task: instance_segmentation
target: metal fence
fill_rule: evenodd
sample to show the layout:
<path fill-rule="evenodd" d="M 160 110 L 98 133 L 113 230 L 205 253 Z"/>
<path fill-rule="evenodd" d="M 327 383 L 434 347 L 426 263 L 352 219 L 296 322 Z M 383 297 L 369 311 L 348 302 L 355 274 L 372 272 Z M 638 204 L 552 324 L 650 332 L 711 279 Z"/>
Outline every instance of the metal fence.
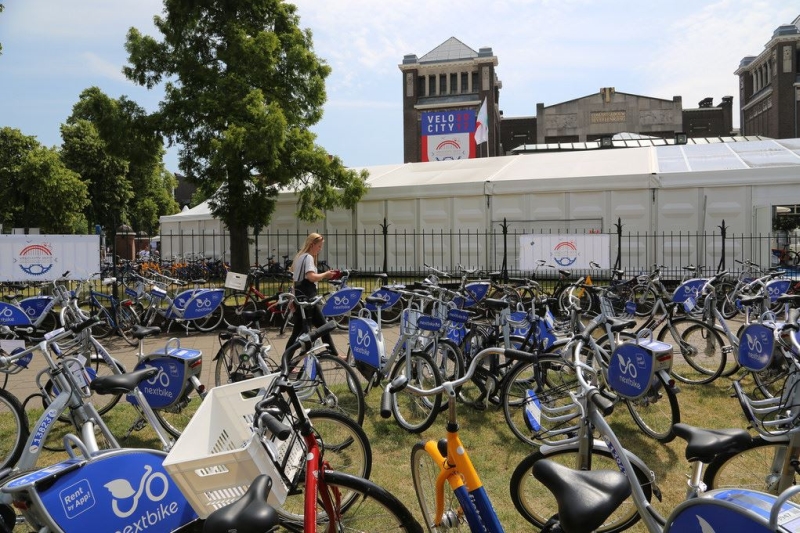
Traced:
<path fill-rule="evenodd" d="M 664 278 L 679 279 L 684 275 L 683 267 L 687 265 L 702 265 L 707 274 L 724 270 L 737 272 L 742 268 L 738 261 L 751 260 L 763 266 L 797 266 L 799 246 L 798 237 L 784 234 L 728 235 L 723 221 L 717 232 L 703 233 L 682 232 L 653 234 L 621 231 L 622 224 L 617 224 L 614 231 L 605 233 L 583 232 L 556 235 L 548 232 L 512 227 L 502 221 L 495 231 L 389 231 L 385 224 L 371 231 L 357 232 L 324 232 L 326 245 L 320 258 L 334 268 L 347 268 L 366 273 L 384 272 L 397 277 L 425 276 L 427 264 L 448 272 L 458 272 L 459 267 L 480 269 L 485 272 L 499 272 L 511 277 L 532 275 L 534 269 L 521 263 L 525 238 L 548 236 L 569 240 L 576 235 L 605 242 L 597 257 L 583 257 L 583 268 L 573 268 L 579 276 L 589 273 L 598 278 L 608 277 L 612 268 L 620 269 L 631 275 L 647 272 L 653 264 L 665 265 Z M 181 234 L 165 233 L 160 235 L 162 258 L 183 257 L 227 258 L 229 235 L 211 232 L 190 232 Z M 283 264 L 285 258 L 292 260 L 308 233 L 276 232 L 250 234 L 251 264 L 266 265 L 271 260 Z M 552 261 L 546 262 L 556 268 L 540 267 L 535 275 L 544 278 L 557 276 L 557 268 L 569 268 Z M 602 268 L 599 272 L 585 267 L 589 260 L 599 262 Z"/>

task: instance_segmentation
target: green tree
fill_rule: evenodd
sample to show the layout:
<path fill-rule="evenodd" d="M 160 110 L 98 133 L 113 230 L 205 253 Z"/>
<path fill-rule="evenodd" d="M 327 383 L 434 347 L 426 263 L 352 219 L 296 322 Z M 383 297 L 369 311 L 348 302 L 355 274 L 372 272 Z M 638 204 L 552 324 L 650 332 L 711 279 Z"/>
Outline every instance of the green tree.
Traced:
<path fill-rule="evenodd" d="M 93 152 L 87 144 L 82 146 L 83 151 L 73 151 L 68 159 L 71 167 L 93 183 L 93 213 L 98 217 L 96 221 L 108 228 L 126 221 L 137 231 L 143 230 L 151 234 L 157 232 L 159 216 L 176 213 L 179 209 L 171 194 L 176 184 L 174 176 L 166 170 L 163 161 L 165 150 L 162 136 L 155 131 L 152 121 L 143 108 L 126 97 L 112 99 L 95 86 L 83 91 L 62 131 L 67 152 L 67 135 L 87 132 L 83 123 L 90 124 L 95 132 L 97 152 Z M 125 168 L 118 167 L 121 162 Z"/>
<path fill-rule="evenodd" d="M 133 196 L 133 190 L 126 177 L 128 165 L 124 159 L 109 154 L 106 144 L 93 124 L 87 120 L 81 119 L 61 125 L 61 135 L 63 140 L 61 156 L 66 166 L 78 174 L 89 190 L 90 202 L 86 207 L 85 214 L 90 225 L 99 224 L 107 229 L 114 228 L 123 222 L 127 222 L 128 204 Z"/>
<path fill-rule="evenodd" d="M 128 31 L 126 46 L 130 65 L 122 69 L 128 78 L 148 88 L 165 83 L 165 96 L 155 117 L 159 129 L 172 141 L 180 145 L 180 169 L 209 197 L 213 213 L 225 223 L 231 235 L 231 265 L 240 272 L 249 266 L 247 227 L 259 230 L 269 223 L 280 190 L 290 186 L 298 191 L 298 218 L 312 221 L 323 217 L 326 210 L 354 207 L 366 191 L 366 174 L 346 169 L 338 157 L 332 157 L 315 142 L 316 137 L 307 128 L 319 122 L 326 97 L 324 83 L 331 69 L 313 53 L 311 33 L 300 29 L 295 6 L 279 0 L 252 0 L 248 2 L 165 0 L 165 16 L 155 16 L 155 25 L 164 37 L 161 42 L 132 28 Z"/>
<path fill-rule="evenodd" d="M 48 233 L 84 233 L 87 229 L 83 211 L 88 203 L 88 191 L 80 176 L 64 165 L 56 149 L 44 147 L 33 137 L 24 135 L 20 130 L 5 127 L 0 129 L 0 205 L 4 206 L 0 216 L 0 223 L 14 227 L 32 228 L 37 227 Z"/>

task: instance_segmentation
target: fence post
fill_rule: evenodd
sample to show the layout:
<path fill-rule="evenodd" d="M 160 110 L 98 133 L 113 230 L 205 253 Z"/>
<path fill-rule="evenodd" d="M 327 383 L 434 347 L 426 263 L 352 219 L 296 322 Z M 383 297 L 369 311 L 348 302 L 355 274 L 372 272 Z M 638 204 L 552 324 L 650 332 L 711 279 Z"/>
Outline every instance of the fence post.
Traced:
<path fill-rule="evenodd" d="M 621 216 L 615 225 L 617 234 L 618 246 L 617 257 L 613 268 L 617 270 L 621 270 L 621 262 L 622 240 L 622 229 Z"/>
<path fill-rule="evenodd" d="M 717 268 L 717 272 L 725 271 L 726 265 L 726 237 L 727 227 L 723 218 L 721 225 L 717 227 L 719 227 L 721 231 L 721 240 L 722 238 L 721 247 L 721 258 Z"/>
<path fill-rule="evenodd" d="M 383 273 L 388 274 L 388 229 L 389 225 L 385 217 L 382 225 L 381 223 L 382 232 L 383 236 L 383 247 L 384 251 L 383 258 Z"/>
<path fill-rule="evenodd" d="M 508 282 L 507 255 L 507 240 L 508 228 L 507 219 L 504 217 L 503 223 L 499 225 L 501 225 L 503 236 L 503 257 L 501 269 L 501 278 L 504 284 Z"/>

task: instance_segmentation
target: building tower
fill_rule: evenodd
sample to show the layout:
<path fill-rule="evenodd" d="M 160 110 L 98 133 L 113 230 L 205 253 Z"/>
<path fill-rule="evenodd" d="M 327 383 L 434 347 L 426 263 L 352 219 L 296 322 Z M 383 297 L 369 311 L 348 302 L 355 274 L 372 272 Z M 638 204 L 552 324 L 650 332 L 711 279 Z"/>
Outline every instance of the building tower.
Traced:
<path fill-rule="evenodd" d="M 399 67 L 403 77 L 403 103 L 404 163 L 502 155 L 499 150 L 500 132 L 499 92 L 502 86 L 496 75 L 497 58 L 490 47 L 482 47 L 477 53 L 456 38 L 452 37 L 420 58 L 413 54 L 406 55 Z M 484 101 L 486 105 L 488 141 L 476 146 L 474 138 L 475 122 Z"/>

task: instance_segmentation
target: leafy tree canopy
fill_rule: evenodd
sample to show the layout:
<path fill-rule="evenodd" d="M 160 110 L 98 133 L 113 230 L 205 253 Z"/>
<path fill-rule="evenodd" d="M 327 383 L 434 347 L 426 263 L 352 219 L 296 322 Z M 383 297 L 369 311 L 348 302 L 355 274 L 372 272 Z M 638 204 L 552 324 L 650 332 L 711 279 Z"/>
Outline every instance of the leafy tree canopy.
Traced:
<path fill-rule="evenodd" d="M 34 137 L 23 135 L 20 130 L 4 127 L 0 131 L 0 205 L 5 206 L 0 215 L 0 223 L 13 227 L 31 228 L 36 227 L 47 233 L 86 233 L 87 227 L 83 211 L 89 202 L 87 187 L 76 173 L 66 167 L 55 149 L 42 146 Z"/>
<path fill-rule="evenodd" d="M 332 157 L 315 143 L 315 136 L 308 129 L 320 120 L 326 96 L 324 83 L 331 69 L 313 53 L 311 33 L 300 29 L 295 6 L 279 0 L 253 0 L 246 2 L 165 0 L 164 16 L 155 17 L 155 25 L 164 38 L 160 41 L 130 28 L 126 44 L 130 65 L 122 69 L 128 78 L 148 88 L 164 83 L 166 94 L 154 118 L 158 127 L 170 141 L 181 145 L 180 168 L 211 200 L 213 213 L 225 223 L 231 233 L 231 260 L 234 270 L 248 266 L 247 227 L 259 229 L 268 224 L 280 189 L 288 187 L 298 188 L 298 216 L 305 220 L 316 220 L 335 207 L 353 208 L 366 191 L 365 176 L 345 168 L 338 157 Z"/>
<path fill-rule="evenodd" d="M 165 169 L 163 162 L 164 149 L 163 138 L 155 131 L 152 118 L 138 105 L 124 96 L 113 100 L 95 86 L 83 91 L 70 116 L 62 127 L 63 154 L 68 166 L 79 173 L 90 188 L 92 203 L 86 214 L 90 221 L 113 229 L 121 223 L 129 223 L 136 231 L 143 230 L 151 234 L 156 232 L 159 216 L 178 212 L 178 206 L 170 193 L 176 185 L 174 176 Z"/>

